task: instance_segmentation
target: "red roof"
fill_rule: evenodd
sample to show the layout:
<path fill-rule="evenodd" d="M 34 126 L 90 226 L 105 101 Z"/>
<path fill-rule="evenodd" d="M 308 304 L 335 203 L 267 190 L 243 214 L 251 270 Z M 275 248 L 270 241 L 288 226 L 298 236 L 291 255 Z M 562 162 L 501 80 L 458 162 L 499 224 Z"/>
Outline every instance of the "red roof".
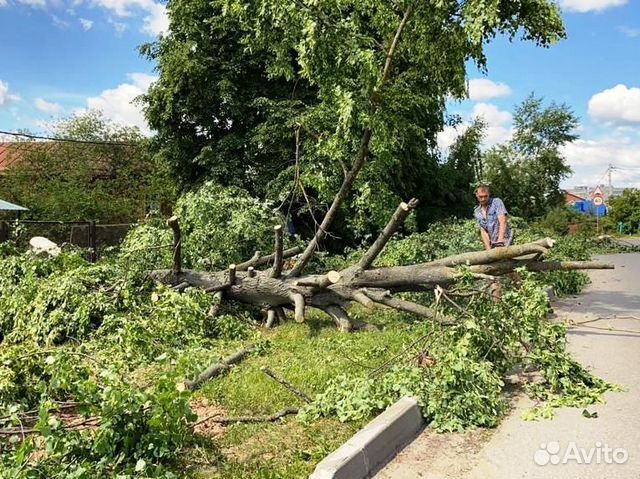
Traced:
<path fill-rule="evenodd" d="M 11 164 L 19 159 L 20 155 L 19 150 L 17 147 L 20 143 L 16 142 L 0 142 L 0 171 L 7 169 Z"/>
<path fill-rule="evenodd" d="M 565 202 L 568 204 L 573 204 L 577 202 L 585 201 L 585 199 L 579 196 L 572 193 L 568 192 L 565 191 Z"/>

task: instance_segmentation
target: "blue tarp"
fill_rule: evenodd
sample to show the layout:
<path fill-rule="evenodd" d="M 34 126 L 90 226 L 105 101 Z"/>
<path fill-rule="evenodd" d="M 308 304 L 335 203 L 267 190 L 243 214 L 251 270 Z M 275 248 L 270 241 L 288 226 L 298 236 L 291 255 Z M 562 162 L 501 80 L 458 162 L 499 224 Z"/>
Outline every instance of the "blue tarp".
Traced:
<path fill-rule="evenodd" d="M 29 209 L 24 207 L 17 205 L 1 200 L 0 201 L 0 211 L 26 211 Z"/>
<path fill-rule="evenodd" d="M 605 216 L 607 213 L 607 208 L 605 204 L 598 206 L 594 205 L 592 200 L 585 200 L 574 203 L 574 208 L 580 212 L 594 216 Z"/>

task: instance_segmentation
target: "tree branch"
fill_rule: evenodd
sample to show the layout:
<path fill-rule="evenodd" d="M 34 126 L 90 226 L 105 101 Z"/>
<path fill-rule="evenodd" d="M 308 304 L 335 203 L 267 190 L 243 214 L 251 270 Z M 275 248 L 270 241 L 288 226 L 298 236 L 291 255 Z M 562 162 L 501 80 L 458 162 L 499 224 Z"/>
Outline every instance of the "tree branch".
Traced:
<path fill-rule="evenodd" d="M 178 218 L 177 216 L 173 216 L 167 220 L 167 225 L 172 229 L 173 233 L 173 272 L 176 276 L 180 274 L 182 269 L 181 241 L 181 233 Z"/>
<path fill-rule="evenodd" d="M 240 264 L 236 265 L 236 271 L 243 271 L 247 270 L 251 266 L 255 268 L 269 263 L 273 261 L 275 256 L 275 253 L 269 255 L 261 256 L 258 250 L 251 259 Z M 302 248 L 300 246 L 296 246 L 283 251 L 283 258 L 285 259 L 290 258 L 302 252 Z"/>
<path fill-rule="evenodd" d="M 334 198 L 332 203 L 315 235 L 298 260 L 289 274 L 290 277 L 299 276 L 313 255 L 319 244 L 326 236 L 329 228 L 338 213 L 340 207 L 349 194 L 351 188 L 367 159 L 372 132 L 371 128 L 367 127 L 363 132 L 355 161 Z M 371 96 L 370 116 L 375 113 L 381 101 L 381 93 L 390 76 L 392 62 L 397 50 L 399 40 L 412 12 L 412 7 L 409 5 L 397 29 L 392 42 L 387 53 L 384 68 L 377 86 Z"/>
<path fill-rule="evenodd" d="M 250 344 L 240 350 L 226 357 L 219 362 L 210 366 L 200 373 L 194 380 L 184 382 L 188 390 L 195 390 L 204 382 L 211 379 L 232 368 L 234 364 L 238 363 L 255 349 L 255 344 Z"/>
<path fill-rule="evenodd" d="M 382 232 L 360 260 L 357 266 L 361 269 L 365 269 L 369 268 L 391 238 L 398 228 L 418 205 L 418 200 L 414 198 L 407 203 L 401 202 Z"/>
<path fill-rule="evenodd" d="M 275 373 L 266 367 L 262 367 L 261 371 L 269 377 L 280 384 L 294 394 L 300 398 L 304 401 L 308 403 L 312 402 L 311 398 L 306 394 L 287 381 L 275 375 Z"/>
<path fill-rule="evenodd" d="M 283 262 L 283 230 L 281 224 L 274 227 L 275 238 L 275 242 L 274 263 L 271 273 L 271 277 L 276 278 L 280 277 L 282 272 Z"/>

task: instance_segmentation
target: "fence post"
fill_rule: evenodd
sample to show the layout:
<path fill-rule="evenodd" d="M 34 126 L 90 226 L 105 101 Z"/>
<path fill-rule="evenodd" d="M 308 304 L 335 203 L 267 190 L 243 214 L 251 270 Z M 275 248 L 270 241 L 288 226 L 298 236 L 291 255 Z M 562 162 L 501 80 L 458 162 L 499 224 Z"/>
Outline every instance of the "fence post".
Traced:
<path fill-rule="evenodd" d="M 89 237 L 90 257 L 90 261 L 94 264 L 97 260 L 97 248 L 96 243 L 97 245 L 96 236 L 96 222 L 93 220 L 89 222 Z"/>
<path fill-rule="evenodd" d="M 8 224 L 5 220 L 0 220 L 0 243 L 7 241 L 9 237 L 9 229 Z"/>

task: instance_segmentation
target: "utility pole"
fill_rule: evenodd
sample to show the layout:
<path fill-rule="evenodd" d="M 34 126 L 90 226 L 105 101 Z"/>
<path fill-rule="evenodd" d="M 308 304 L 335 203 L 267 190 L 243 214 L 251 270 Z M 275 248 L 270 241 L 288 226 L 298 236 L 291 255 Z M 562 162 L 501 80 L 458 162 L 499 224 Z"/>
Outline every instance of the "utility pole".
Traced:
<path fill-rule="evenodd" d="M 608 198 L 610 199 L 613 193 L 612 178 L 612 172 L 613 168 L 614 168 L 612 164 L 609 164 L 608 171 Z"/>

